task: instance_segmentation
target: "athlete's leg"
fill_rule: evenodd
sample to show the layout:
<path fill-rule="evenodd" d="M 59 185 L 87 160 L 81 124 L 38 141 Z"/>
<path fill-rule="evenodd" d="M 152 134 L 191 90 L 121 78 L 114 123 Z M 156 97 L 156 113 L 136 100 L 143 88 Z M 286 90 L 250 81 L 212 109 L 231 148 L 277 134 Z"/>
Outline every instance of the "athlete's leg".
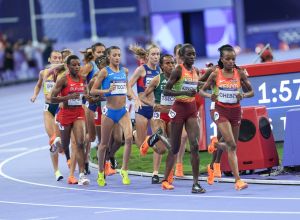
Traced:
<path fill-rule="evenodd" d="M 124 134 L 125 141 L 124 148 L 123 159 L 122 170 L 128 170 L 128 163 L 130 156 L 131 152 L 132 140 L 132 125 L 130 117 L 129 112 L 126 112 L 124 116 L 120 119 L 119 123 L 123 130 Z"/>
<path fill-rule="evenodd" d="M 138 147 L 140 147 L 145 139 L 147 135 L 148 123 L 148 119 L 141 115 L 136 113 L 135 116 L 135 121 L 136 119 L 135 125 L 136 129 L 135 134 L 135 142 Z"/>
<path fill-rule="evenodd" d="M 189 141 L 190 145 L 191 155 L 191 161 L 193 177 L 194 184 L 198 183 L 199 169 L 199 142 L 200 130 L 198 121 L 194 118 L 190 117 L 192 118 L 187 119 L 187 120 L 185 125 Z"/>

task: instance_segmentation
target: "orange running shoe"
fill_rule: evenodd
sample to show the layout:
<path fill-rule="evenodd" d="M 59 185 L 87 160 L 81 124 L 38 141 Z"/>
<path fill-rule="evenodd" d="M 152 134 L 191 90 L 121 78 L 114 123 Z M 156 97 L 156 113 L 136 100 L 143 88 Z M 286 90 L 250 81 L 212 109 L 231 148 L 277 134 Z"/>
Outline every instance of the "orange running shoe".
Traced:
<path fill-rule="evenodd" d="M 248 186 L 249 185 L 245 182 L 241 180 L 237 180 L 235 184 L 235 189 L 238 190 L 242 190 L 247 188 Z"/>
<path fill-rule="evenodd" d="M 173 190 L 174 188 L 174 186 L 170 184 L 167 180 L 163 180 L 162 182 L 162 186 L 161 184 L 163 190 Z"/>
<path fill-rule="evenodd" d="M 174 170 L 173 168 L 170 172 L 168 177 L 167 180 L 170 184 L 172 184 L 174 180 Z"/>
<path fill-rule="evenodd" d="M 78 180 L 73 176 L 69 176 L 67 181 L 69 185 L 70 184 L 78 184 Z"/>
<path fill-rule="evenodd" d="M 147 136 L 143 143 L 142 144 L 140 148 L 140 154 L 143 156 L 145 156 L 147 153 L 150 146 L 149 147 L 148 140 L 150 136 Z"/>
<path fill-rule="evenodd" d="M 181 163 L 177 163 L 176 166 L 175 176 L 178 177 L 183 177 L 184 176 L 183 169 L 183 164 Z"/>
<path fill-rule="evenodd" d="M 215 146 L 215 145 L 218 141 L 217 137 L 212 137 L 211 140 L 211 142 L 208 147 L 208 153 L 212 154 L 213 152 L 217 150 Z"/>
<path fill-rule="evenodd" d="M 105 169 L 104 170 L 105 176 L 108 176 L 116 174 L 116 170 L 111 168 L 111 162 L 110 161 L 106 161 L 105 164 Z"/>
<path fill-rule="evenodd" d="M 213 185 L 214 183 L 214 170 L 211 169 L 209 164 L 208 166 L 207 164 L 207 171 L 208 175 L 207 178 L 207 182 L 209 185 Z"/>
<path fill-rule="evenodd" d="M 214 177 L 219 178 L 221 178 L 221 174 L 220 163 L 214 163 L 213 165 L 213 169 Z"/>

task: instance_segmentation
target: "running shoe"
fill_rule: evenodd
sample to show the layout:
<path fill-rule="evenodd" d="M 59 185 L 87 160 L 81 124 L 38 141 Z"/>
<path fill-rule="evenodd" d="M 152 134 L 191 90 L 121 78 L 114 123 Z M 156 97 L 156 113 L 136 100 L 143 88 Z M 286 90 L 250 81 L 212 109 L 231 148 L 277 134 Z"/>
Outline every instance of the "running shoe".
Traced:
<path fill-rule="evenodd" d="M 78 184 L 78 180 L 73 176 L 69 176 L 67 181 L 69 185 L 70 184 Z"/>
<path fill-rule="evenodd" d="M 201 187 L 199 183 L 195 183 L 197 184 L 193 184 L 192 189 L 192 191 L 190 192 L 195 193 L 204 193 L 207 191 L 205 189 Z"/>
<path fill-rule="evenodd" d="M 220 163 L 215 163 L 213 164 L 213 168 L 214 176 L 217 178 L 221 178 L 222 174 L 221 175 Z"/>
<path fill-rule="evenodd" d="M 59 181 L 63 179 L 63 177 L 60 171 L 58 169 L 55 173 L 56 181 Z"/>
<path fill-rule="evenodd" d="M 98 185 L 101 187 L 105 186 L 106 184 L 104 173 L 105 172 L 98 172 L 98 176 L 97 181 Z"/>
<path fill-rule="evenodd" d="M 170 172 L 168 177 L 167 180 L 170 184 L 172 184 L 174 180 L 174 170 L 173 168 Z"/>
<path fill-rule="evenodd" d="M 207 182 L 209 185 L 213 185 L 214 183 L 214 170 L 211 169 L 210 165 L 207 165 L 207 172 L 208 174 L 207 178 Z"/>
<path fill-rule="evenodd" d="M 104 170 L 105 176 L 108 176 L 116 174 L 116 170 L 111 168 L 111 164 L 110 161 L 106 161 L 105 163 L 105 167 Z"/>
<path fill-rule="evenodd" d="M 170 184 L 167 180 L 163 180 L 162 182 L 162 186 L 161 184 L 163 190 L 173 190 L 174 188 L 174 186 Z"/>
<path fill-rule="evenodd" d="M 84 173 L 80 173 L 79 176 L 78 185 L 89 185 L 90 181 Z"/>
<path fill-rule="evenodd" d="M 124 185 L 130 185 L 131 182 L 128 176 L 128 171 L 126 170 L 122 170 L 121 168 L 120 173 L 121 177 L 122 175 L 122 181 Z"/>
<path fill-rule="evenodd" d="M 245 182 L 241 180 L 237 180 L 235 184 L 235 189 L 238 190 L 242 190 L 247 188 L 248 186 L 249 185 Z"/>
<path fill-rule="evenodd" d="M 157 175 L 153 175 L 152 178 L 152 184 L 159 184 L 160 182 L 159 176 Z"/>
<path fill-rule="evenodd" d="M 177 163 L 176 166 L 175 176 L 178 177 L 183 177 L 184 176 L 183 169 L 183 164 L 181 163 Z"/>
<path fill-rule="evenodd" d="M 141 156 L 145 156 L 147 153 L 150 146 L 149 147 L 148 141 L 150 137 L 151 136 L 147 136 L 143 143 L 142 144 L 140 148 L 140 152 Z"/>
<path fill-rule="evenodd" d="M 211 140 L 211 142 L 208 147 L 208 153 L 211 154 L 215 151 L 217 150 L 215 146 L 215 145 L 218 141 L 217 137 L 212 137 Z"/>
<path fill-rule="evenodd" d="M 89 162 L 85 163 L 85 167 L 84 172 L 85 175 L 89 175 L 91 173 L 89 167 L 89 163 L 87 163 Z"/>

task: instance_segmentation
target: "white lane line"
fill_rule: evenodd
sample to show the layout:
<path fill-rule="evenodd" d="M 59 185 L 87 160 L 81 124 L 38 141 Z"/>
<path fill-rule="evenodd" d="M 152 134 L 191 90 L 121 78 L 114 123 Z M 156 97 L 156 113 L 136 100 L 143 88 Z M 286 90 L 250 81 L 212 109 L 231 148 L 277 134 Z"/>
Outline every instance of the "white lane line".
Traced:
<path fill-rule="evenodd" d="M 62 205 L 56 204 L 34 203 L 20 202 L 10 201 L 0 201 L 0 203 L 8 204 L 21 205 L 37 206 L 48 207 L 70 208 L 91 209 L 106 209 L 120 211 L 140 211 L 161 212 L 183 212 L 204 213 L 214 213 L 235 214 L 269 214 L 276 215 L 274 214 L 295 215 L 300 215 L 300 211 L 267 211 L 245 210 L 222 210 L 190 209 L 167 209 L 145 208 L 141 208 L 113 207 L 96 206 L 74 205 Z"/>
<path fill-rule="evenodd" d="M 42 134 L 38 135 L 32 136 L 25 138 L 16 140 L 16 141 L 9 142 L 4 144 L 1 144 L 0 147 L 1 148 L 9 146 L 16 144 L 21 143 L 28 141 L 29 141 L 41 138 L 47 136 L 46 134 Z"/>
<path fill-rule="evenodd" d="M 32 218 L 28 220 L 46 220 L 51 219 L 55 219 L 59 218 L 56 216 L 52 216 L 54 217 L 48 217 L 36 218 Z"/>
<path fill-rule="evenodd" d="M 4 149 L 0 149 L 0 153 L 3 153 L 16 152 L 28 150 L 28 148 L 22 147 L 23 148 L 18 148 Z"/>
<path fill-rule="evenodd" d="M 43 116 L 41 114 L 40 116 L 32 117 L 21 120 L 15 120 L 17 121 L 1 124 L 0 126 L 5 128 L 16 125 L 21 125 L 23 123 L 31 122 L 35 120 L 43 120 Z"/>
<path fill-rule="evenodd" d="M 4 123 L 8 121 L 13 121 L 18 119 L 16 118 L 27 118 L 24 116 L 30 116 L 34 115 L 39 114 L 43 115 L 43 113 L 41 109 L 37 109 L 37 111 L 35 108 L 35 111 L 29 110 L 16 113 L 12 113 L 8 110 L 6 114 L 4 114 L 6 115 L 2 117 L 1 116 L 0 123 Z"/>
<path fill-rule="evenodd" d="M 6 136 L 19 133 L 26 131 L 31 130 L 38 128 L 44 127 L 44 125 L 42 124 L 38 125 L 30 126 L 24 128 L 11 131 L 2 133 L 0 133 L 0 137 Z"/>
<path fill-rule="evenodd" d="M 123 210 L 112 210 L 110 211 L 106 211 L 94 212 L 94 214 L 98 214 L 109 213 L 114 212 L 125 211 Z"/>
<path fill-rule="evenodd" d="M 30 111 L 38 109 L 41 111 L 43 110 L 43 106 L 42 105 L 40 106 L 30 106 L 29 107 L 30 103 L 29 104 L 25 103 L 27 104 L 18 103 L 18 105 L 14 106 L 6 105 L 8 106 L 2 109 L 0 109 L 0 115 L 5 114 L 5 116 L 8 112 L 10 114 L 14 113 L 17 114 L 17 113 L 26 111 Z M 21 107 L 22 106 L 24 107 Z"/>
<path fill-rule="evenodd" d="M 42 146 L 44 147 L 35 148 L 31 150 L 15 155 L 6 159 L 0 163 L 0 176 L 2 176 L 7 179 L 17 182 L 32 185 L 51 188 L 64 189 L 68 190 L 88 192 L 99 193 L 119 194 L 130 195 L 153 196 L 176 197 L 204 198 L 208 198 L 231 199 L 241 199 L 264 200 L 300 200 L 300 198 L 298 197 L 265 197 L 243 196 L 211 196 L 203 195 L 181 194 L 175 194 L 153 193 L 149 193 L 127 192 L 119 191 L 99 190 L 91 189 L 77 188 L 58 186 L 39 183 L 23 180 L 15 178 L 4 173 L 3 170 L 4 165 L 18 158 L 26 155 L 29 154 L 49 148 L 49 146 Z"/>

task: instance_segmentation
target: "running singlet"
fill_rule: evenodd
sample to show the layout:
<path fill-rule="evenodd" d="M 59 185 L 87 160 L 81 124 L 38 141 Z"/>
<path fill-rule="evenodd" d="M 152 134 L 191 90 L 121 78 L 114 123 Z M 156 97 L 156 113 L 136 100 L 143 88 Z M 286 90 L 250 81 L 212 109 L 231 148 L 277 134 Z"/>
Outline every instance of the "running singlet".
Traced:
<path fill-rule="evenodd" d="M 68 106 L 78 106 L 78 107 L 82 105 L 82 99 L 85 89 L 85 87 L 83 79 L 82 80 L 81 76 L 79 82 L 77 82 L 73 81 L 69 73 L 67 75 L 66 73 L 67 81 L 67 86 L 61 90 L 61 96 L 66 96 L 70 94 L 75 93 L 75 92 L 80 94 L 80 97 L 76 99 L 69 99 L 68 102 Z"/>
<path fill-rule="evenodd" d="M 86 77 L 87 85 L 89 82 L 92 78 L 95 73 L 99 71 L 98 67 L 97 66 L 94 61 L 91 61 L 90 64 L 92 65 L 92 69 L 90 73 L 89 71 L 89 73 Z"/>
<path fill-rule="evenodd" d="M 195 68 L 193 67 L 194 68 L 190 71 L 185 68 L 183 64 L 180 64 L 182 71 L 181 78 L 177 81 L 173 87 L 174 90 L 177 91 L 182 91 L 197 90 L 198 85 L 198 81 L 199 77 Z M 178 101 L 183 102 L 191 102 L 195 100 L 195 97 L 185 96 L 186 95 L 180 95 L 182 96 L 177 96 L 174 98 Z"/>
<path fill-rule="evenodd" d="M 145 64 L 143 66 L 145 69 L 146 75 L 144 77 L 140 77 L 137 81 L 137 92 L 139 93 L 144 92 L 146 88 L 147 88 L 150 83 L 152 79 L 160 73 L 160 68 L 157 66 L 155 70 L 151 69 Z"/>
<path fill-rule="evenodd" d="M 44 80 L 43 85 L 43 91 L 45 95 L 48 95 L 51 91 L 54 88 L 55 84 L 53 77 L 53 75 L 49 75 L 47 78 L 47 79 Z M 48 69 L 46 69 L 43 71 L 45 76 L 46 75 L 48 74 Z"/>
<path fill-rule="evenodd" d="M 174 101 L 175 101 L 175 97 L 173 96 L 165 96 L 163 93 L 163 91 L 165 87 L 168 80 L 162 72 L 160 75 L 159 73 L 159 82 L 158 86 L 154 89 L 154 93 L 155 103 L 157 104 L 169 106 L 173 105 Z"/>
<path fill-rule="evenodd" d="M 222 103 L 229 104 L 234 104 L 238 103 L 237 96 L 240 92 L 241 85 L 240 82 L 240 77 L 238 72 L 236 68 L 234 70 L 233 77 L 229 78 L 224 77 L 221 69 L 218 69 L 218 72 L 216 82 L 216 87 L 213 91 L 217 96 L 217 100 Z"/>
<path fill-rule="evenodd" d="M 108 89 L 109 89 L 111 84 L 114 84 L 115 88 L 114 90 L 109 93 L 105 93 L 104 95 L 105 97 L 110 96 L 123 96 L 127 94 L 127 77 L 125 71 L 125 70 L 122 66 L 119 71 L 120 72 L 115 72 L 108 66 L 106 66 L 107 74 L 106 78 L 102 81 L 102 85 L 101 86 L 103 90 Z"/>

